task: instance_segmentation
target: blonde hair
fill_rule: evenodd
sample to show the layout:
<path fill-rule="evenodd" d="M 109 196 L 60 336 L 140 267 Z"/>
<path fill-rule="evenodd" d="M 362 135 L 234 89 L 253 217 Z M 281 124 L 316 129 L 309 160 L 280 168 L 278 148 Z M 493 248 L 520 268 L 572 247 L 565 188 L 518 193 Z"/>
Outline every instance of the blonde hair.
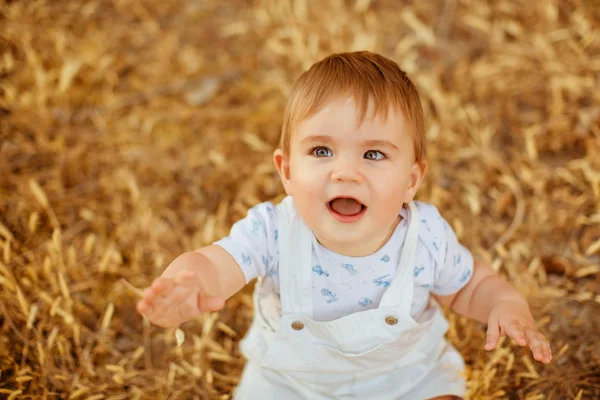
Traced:
<path fill-rule="evenodd" d="M 289 155 L 290 139 L 293 128 L 319 111 L 332 97 L 344 94 L 352 95 L 358 107 L 360 124 L 364 119 L 372 99 L 374 107 L 374 116 L 382 114 L 385 119 L 390 105 L 397 111 L 403 112 L 404 117 L 413 125 L 410 133 L 413 138 L 416 160 L 422 167 L 426 157 L 424 118 L 418 92 L 404 71 L 394 62 L 380 55 L 366 51 L 334 54 L 314 64 L 308 71 L 304 72 L 294 84 L 285 109 L 280 144 L 285 153 Z"/>

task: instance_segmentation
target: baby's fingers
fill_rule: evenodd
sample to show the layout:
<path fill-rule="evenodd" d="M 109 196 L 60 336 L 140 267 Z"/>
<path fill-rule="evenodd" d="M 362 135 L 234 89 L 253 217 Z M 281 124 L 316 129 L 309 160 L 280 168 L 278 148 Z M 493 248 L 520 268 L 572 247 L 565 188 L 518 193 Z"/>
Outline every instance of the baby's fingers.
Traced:
<path fill-rule="evenodd" d="M 174 301 L 172 294 L 175 287 L 175 284 L 172 279 L 161 277 L 154 280 L 150 287 L 146 288 L 143 292 L 143 297 L 138 303 L 137 308 L 140 313 L 152 319 L 160 317 L 164 312 L 168 305 Z"/>
<path fill-rule="evenodd" d="M 175 284 L 172 279 L 161 277 L 154 280 L 150 288 L 151 292 L 150 292 L 152 296 L 159 296 L 164 297 L 170 293 L 174 287 Z"/>
<path fill-rule="evenodd" d="M 197 273 L 192 270 L 186 269 L 180 271 L 175 275 L 174 279 L 175 283 L 179 285 L 191 287 L 198 286 L 199 282 L 199 277 Z"/>
<path fill-rule="evenodd" d="M 165 293 L 167 293 L 170 288 L 172 288 L 172 284 L 168 282 L 169 280 L 165 281 L 165 278 L 157 278 L 151 285 L 142 292 L 142 299 L 138 303 L 138 311 L 143 314 L 147 314 L 152 311 L 155 301 L 160 297 L 164 297 Z"/>
<path fill-rule="evenodd" d="M 153 309 L 151 305 L 145 300 L 143 299 L 137 302 L 136 308 L 139 313 L 143 315 L 147 315 L 152 312 Z"/>
<path fill-rule="evenodd" d="M 491 350 L 495 348 L 497 344 L 500 337 L 500 331 L 498 321 L 494 319 L 490 319 L 488 322 L 487 337 L 486 339 L 485 350 Z"/>
<path fill-rule="evenodd" d="M 552 359 L 552 355 L 551 351 L 550 346 L 545 336 L 533 328 L 526 328 L 525 331 L 530 349 L 531 349 L 535 359 L 541 362 L 550 363 Z"/>
<path fill-rule="evenodd" d="M 517 342 L 521 346 L 527 345 L 527 340 L 525 334 L 521 325 L 518 321 L 514 321 L 509 324 L 505 329 L 506 334 Z"/>
<path fill-rule="evenodd" d="M 224 307 L 224 300 L 218 297 L 212 296 L 205 293 L 197 273 L 191 270 L 182 270 L 176 275 L 175 280 L 178 285 L 192 287 L 199 292 L 197 292 L 197 309 L 201 312 L 207 312 L 218 311 Z"/>
<path fill-rule="evenodd" d="M 222 298 L 208 295 L 200 291 L 197 296 L 197 306 L 199 311 L 204 312 L 211 312 L 221 310 L 224 306 L 225 302 Z"/>

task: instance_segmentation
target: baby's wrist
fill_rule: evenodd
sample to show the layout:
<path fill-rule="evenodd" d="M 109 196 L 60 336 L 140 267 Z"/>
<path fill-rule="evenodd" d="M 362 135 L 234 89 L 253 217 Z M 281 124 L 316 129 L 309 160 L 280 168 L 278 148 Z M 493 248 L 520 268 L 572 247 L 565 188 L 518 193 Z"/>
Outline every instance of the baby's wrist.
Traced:
<path fill-rule="evenodd" d="M 524 296 L 519 293 L 515 291 L 514 293 L 506 293 L 502 295 L 493 302 L 492 309 L 500 305 L 512 305 L 516 307 L 524 307 L 529 309 L 529 305 L 527 301 Z"/>
<path fill-rule="evenodd" d="M 198 253 L 194 252 L 187 252 L 181 254 L 170 263 L 161 276 L 168 278 L 174 278 L 180 271 L 185 270 L 189 270 L 193 271 L 196 275 L 200 276 L 201 274 L 202 266 L 201 265 L 204 260 L 204 256 Z"/>

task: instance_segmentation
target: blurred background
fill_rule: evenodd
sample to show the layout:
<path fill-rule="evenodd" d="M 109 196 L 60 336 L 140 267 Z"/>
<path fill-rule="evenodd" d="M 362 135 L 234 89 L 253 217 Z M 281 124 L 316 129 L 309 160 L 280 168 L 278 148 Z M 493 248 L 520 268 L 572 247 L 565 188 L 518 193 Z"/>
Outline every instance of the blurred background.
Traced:
<path fill-rule="evenodd" d="M 146 287 L 177 255 L 226 236 L 233 222 L 259 201 L 280 199 L 283 191 L 270 158 L 280 135 L 283 108 L 292 83 L 305 68 L 333 52 L 371 50 L 395 60 L 418 86 L 426 114 L 430 169 L 417 199 L 434 203 L 475 255 L 484 259 L 528 297 L 541 330 L 550 337 L 555 357 L 551 365 L 536 363 L 528 352 L 506 339 L 495 352 L 484 352 L 485 327 L 450 313 L 450 339 L 466 358 L 469 399 L 599 399 L 600 389 L 600 3 L 594 0 L 511 0 L 357 1 L 263 0 L 250 1 L 182 0 L 0 1 L 0 392 L 3 398 L 126 399 L 229 399 L 244 363 L 236 345 L 251 323 L 251 284 L 228 302 L 225 309 L 184 325 L 185 343 L 177 348 L 174 332 L 148 325 L 135 311 L 136 289 Z"/>

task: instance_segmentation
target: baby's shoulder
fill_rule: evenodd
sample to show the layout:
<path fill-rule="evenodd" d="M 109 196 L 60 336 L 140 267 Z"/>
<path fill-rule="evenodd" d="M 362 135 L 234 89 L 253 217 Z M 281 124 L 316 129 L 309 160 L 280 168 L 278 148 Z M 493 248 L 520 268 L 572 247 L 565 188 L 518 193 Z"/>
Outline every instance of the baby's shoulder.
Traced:
<path fill-rule="evenodd" d="M 421 216 L 425 216 L 429 218 L 434 217 L 434 218 L 441 217 L 441 216 L 436 206 L 430 203 L 421 201 L 414 201 L 414 203 L 417 207 Z"/>
<path fill-rule="evenodd" d="M 248 209 L 246 216 L 233 224 L 232 231 L 249 236 L 260 238 L 264 237 L 266 235 L 268 237 L 274 234 L 277 235 L 277 229 L 276 206 L 271 202 L 268 201 L 259 203 Z"/>
<path fill-rule="evenodd" d="M 421 227 L 427 227 L 426 231 L 443 231 L 447 228 L 444 227 L 447 223 L 441 215 L 439 211 L 436 206 L 430 203 L 419 201 L 414 201 L 415 204 L 419 212 L 419 216 Z"/>
<path fill-rule="evenodd" d="M 265 201 L 267 202 L 262 202 L 255 205 L 248 210 L 248 217 L 257 217 L 264 220 L 276 220 L 275 215 L 276 217 L 276 209 L 277 205 L 269 201 Z"/>
<path fill-rule="evenodd" d="M 419 212 L 419 241 L 422 247 L 424 247 L 432 258 L 438 261 L 440 257 L 445 250 L 446 242 L 446 234 L 450 228 L 446 220 L 441 215 L 438 209 L 432 204 L 415 200 L 415 204 Z"/>

